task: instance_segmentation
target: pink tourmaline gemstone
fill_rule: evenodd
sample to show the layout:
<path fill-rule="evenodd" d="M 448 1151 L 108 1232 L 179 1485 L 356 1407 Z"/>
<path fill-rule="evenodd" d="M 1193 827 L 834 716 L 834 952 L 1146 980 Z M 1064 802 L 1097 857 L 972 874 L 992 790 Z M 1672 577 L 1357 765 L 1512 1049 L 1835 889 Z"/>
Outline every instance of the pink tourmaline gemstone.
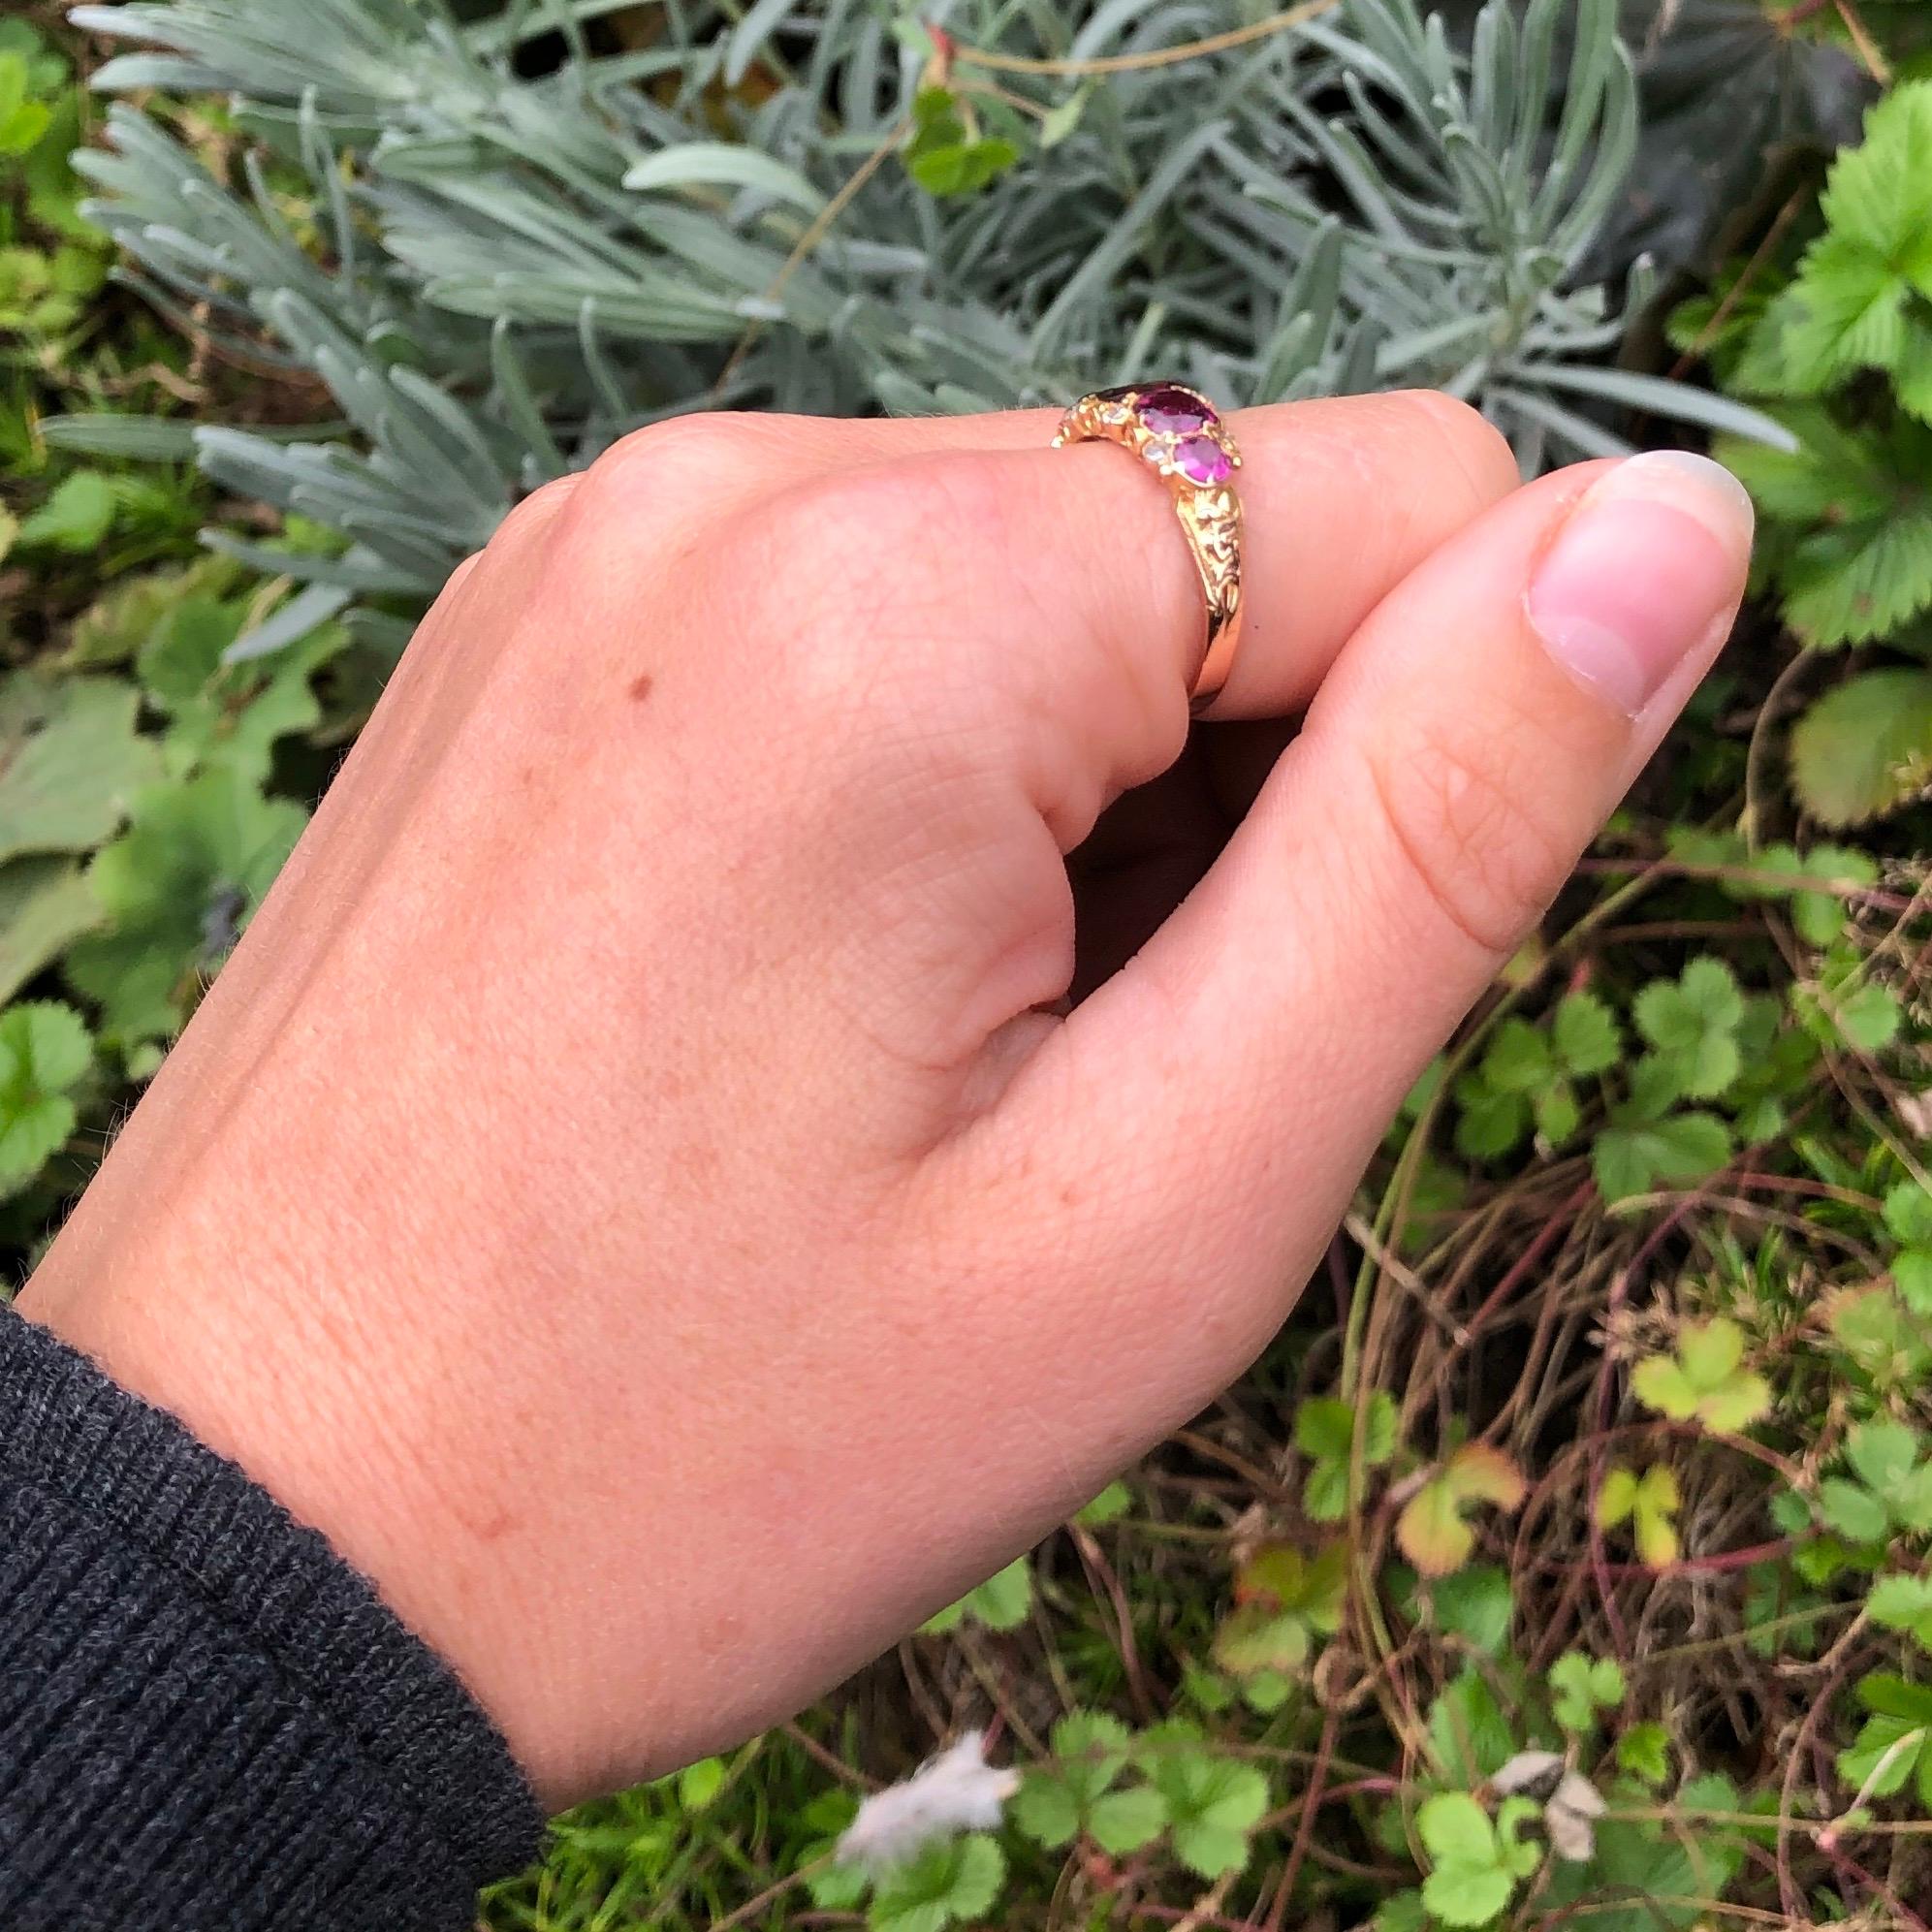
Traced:
<path fill-rule="evenodd" d="M 1226 451 L 1211 437 L 1200 435 L 1186 436 L 1176 447 L 1172 455 L 1176 467 L 1190 480 L 1203 486 L 1223 483 L 1231 473 L 1232 463 Z"/>
<path fill-rule="evenodd" d="M 1163 385 L 1144 393 L 1137 405 L 1141 422 L 1151 431 L 1157 434 L 1187 435 L 1198 431 L 1216 420 L 1214 412 L 1199 399 L 1178 387 Z"/>

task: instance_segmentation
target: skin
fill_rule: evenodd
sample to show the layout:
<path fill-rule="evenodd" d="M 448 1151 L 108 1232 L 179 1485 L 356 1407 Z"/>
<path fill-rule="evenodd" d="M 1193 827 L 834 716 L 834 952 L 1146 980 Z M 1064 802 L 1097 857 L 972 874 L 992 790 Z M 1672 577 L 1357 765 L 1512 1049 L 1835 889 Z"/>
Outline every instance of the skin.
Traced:
<path fill-rule="evenodd" d="M 1243 1370 L 1289 1309 L 1403 1093 L 1561 883 L 1718 649 L 1741 591 L 1749 535 L 1669 482 L 1635 560 L 1595 511 L 1591 544 L 1561 546 L 1603 463 L 1519 487 L 1507 449 L 1461 404 L 1417 394 L 1272 408 L 1240 416 L 1251 614 L 1217 723 L 1190 731 L 1186 695 L 1201 642 L 1200 596 L 1163 491 L 1118 449 L 1048 450 L 1049 415 L 897 424 L 711 417 L 649 429 L 521 507 L 438 601 L 279 883 L 18 1304 L 195 1429 L 327 1535 L 464 1677 L 554 1806 L 716 1750 L 789 1713 L 1030 1543 Z M 1550 647 L 1592 571 L 1627 577 L 1639 562 L 1657 618 L 1656 691 L 1633 709 Z"/>

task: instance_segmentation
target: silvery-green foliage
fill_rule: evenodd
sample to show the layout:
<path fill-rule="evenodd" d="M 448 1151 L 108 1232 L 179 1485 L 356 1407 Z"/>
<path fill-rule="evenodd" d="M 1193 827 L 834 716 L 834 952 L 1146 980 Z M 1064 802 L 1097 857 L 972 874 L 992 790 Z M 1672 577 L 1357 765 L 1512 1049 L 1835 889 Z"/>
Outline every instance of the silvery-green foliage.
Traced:
<path fill-rule="evenodd" d="M 523 490 L 587 459 L 624 430 L 676 411 L 720 403 L 836 413 L 962 411 L 1055 399 L 1148 371 L 1177 374 L 1234 403 L 1427 383 L 1475 400 L 1508 432 L 1526 465 L 1624 448 L 1612 425 L 1631 407 L 1758 434 L 1770 427 L 1718 397 L 1605 367 L 1640 290 L 1580 285 L 1577 270 L 1613 207 L 1638 140 L 1636 100 L 1611 0 L 1492 0 L 1464 48 L 1410 0 L 1361 0 L 1222 54 L 1071 81 L 1022 76 L 1011 83 L 1057 115 L 1053 133 L 979 194 L 937 200 L 891 158 L 932 43 L 882 0 L 665 6 L 660 37 L 638 52 L 598 53 L 590 29 L 618 0 L 514 0 L 466 24 L 430 0 L 174 0 L 78 10 L 80 24 L 141 44 L 98 74 L 101 88 L 225 93 L 277 165 L 306 174 L 323 239 L 298 239 L 255 158 L 237 192 L 140 111 L 114 108 L 106 150 L 82 157 L 102 220 L 157 303 L 323 378 L 345 421 L 309 441 L 209 427 L 193 432 L 201 463 L 223 483 L 331 525 L 353 541 L 343 556 L 267 559 L 326 586 L 312 609 L 366 592 L 430 593 Z M 930 12 L 961 45 L 1084 59 L 1168 48 L 1262 14 L 1205 0 L 1112 0 L 1070 8 L 962 0 Z M 517 59 L 541 35 L 564 50 L 549 74 L 521 79 Z M 112 426 L 79 421 L 70 440 L 112 441 Z"/>

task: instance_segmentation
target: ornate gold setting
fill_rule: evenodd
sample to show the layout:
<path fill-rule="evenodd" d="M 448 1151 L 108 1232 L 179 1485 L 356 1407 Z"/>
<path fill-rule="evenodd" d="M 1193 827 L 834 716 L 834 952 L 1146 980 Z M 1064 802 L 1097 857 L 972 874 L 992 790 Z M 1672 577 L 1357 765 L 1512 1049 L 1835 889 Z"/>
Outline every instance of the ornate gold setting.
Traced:
<path fill-rule="evenodd" d="M 1240 454 L 1215 407 L 1196 390 L 1173 381 L 1152 381 L 1090 394 L 1068 407 L 1052 443 L 1057 448 L 1084 441 L 1110 441 L 1138 458 L 1167 488 L 1203 588 L 1206 610 L 1206 641 L 1190 692 L 1190 708 L 1198 716 L 1225 685 L 1238 645 L 1242 615 L 1242 508 L 1231 478 L 1241 465 Z"/>

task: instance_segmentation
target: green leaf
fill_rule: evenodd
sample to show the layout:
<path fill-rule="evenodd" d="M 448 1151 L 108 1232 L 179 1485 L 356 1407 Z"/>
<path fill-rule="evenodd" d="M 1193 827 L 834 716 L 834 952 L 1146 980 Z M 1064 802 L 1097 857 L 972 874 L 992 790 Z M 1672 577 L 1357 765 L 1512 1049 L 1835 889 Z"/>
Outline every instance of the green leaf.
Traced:
<path fill-rule="evenodd" d="M 1452 1927 L 1483 1926 L 1502 1912 L 1514 1892 L 1515 1877 L 1504 1860 L 1494 1825 L 1475 1800 L 1464 1792 L 1444 1792 L 1426 1799 L 1416 1814 L 1417 1831 L 1431 1859 L 1431 1870 L 1422 1888 L 1423 1903 L 1438 1919 Z"/>
<path fill-rule="evenodd" d="M 1480 1651 L 1498 1657 L 1505 1650 L 1515 1610 L 1508 1572 L 1498 1565 L 1475 1565 L 1433 1581 L 1428 1592 L 1436 1624 L 1441 1631 L 1460 1636 Z"/>
<path fill-rule="evenodd" d="M 908 174 L 924 191 L 938 197 L 971 194 L 984 188 L 1020 159 L 1018 146 L 1003 138 L 970 135 L 965 111 L 954 95 L 944 87 L 924 88 L 914 100 L 912 132 L 903 151 Z"/>
<path fill-rule="evenodd" d="M 982 1834 L 971 1834 L 941 1845 L 932 1846 L 879 1877 L 867 1919 L 873 1932 L 942 1932 L 951 1923 L 979 1916 L 993 1906 L 1005 1881 L 1005 1860 L 996 1841 Z"/>
<path fill-rule="evenodd" d="M 0 157 L 23 154 L 40 141 L 52 119 L 49 108 L 29 98 L 31 79 L 28 61 L 16 51 L 0 52 Z"/>
<path fill-rule="evenodd" d="M 1459 1111 L 1455 1134 L 1456 1150 L 1470 1159 L 1500 1158 L 1519 1145 L 1529 1127 L 1532 1111 L 1521 1094 L 1492 1088 L 1478 1075 L 1468 1075 L 1456 1082 L 1455 1094 Z"/>
<path fill-rule="evenodd" d="M 1925 1726 L 1891 1716 L 1874 1716 L 1866 1721 L 1853 1745 L 1838 1756 L 1837 1768 L 1841 1779 L 1852 1790 L 1862 1790 L 1870 1797 L 1889 1796 L 1902 1789 L 1916 1765 L 1928 1735 Z"/>
<path fill-rule="evenodd" d="M 1623 1672 L 1613 1660 L 1592 1659 L 1579 1652 L 1568 1652 L 1550 1666 L 1548 1680 L 1552 1694 L 1552 1710 L 1562 1728 L 1582 1735 L 1596 1728 L 1598 1709 L 1611 1709 L 1622 1703 L 1626 1690 Z"/>
<path fill-rule="evenodd" d="M 78 937 L 102 922 L 102 909 L 79 864 L 67 856 L 23 856 L 0 867 L 0 1002 L 6 1001 L 59 956 Z"/>
<path fill-rule="evenodd" d="M 943 1633 L 968 1618 L 998 1631 L 1017 1629 L 1029 1615 L 1032 1598 L 1031 1572 L 1029 1558 L 1022 1556 L 920 1627 L 928 1634 Z"/>
<path fill-rule="evenodd" d="M 1116 1479 L 1108 1484 L 1075 1513 L 1074 1521 L 1084 1527 L 1091 1528 L 1102 1527 L 1123 1517 L 1132 1507 L 1133 1496 L 1125 1482 Z"/>
<path fill-rule="evenodd" d="M 1599 1528 L 1611 1529 L 1631 1520 L 1639 1556 L 1651 1568 L 1663 1568 L 1675 1561 L 1680 1549 L 1673 1520 L 1682 1501 L 1676 1479 L 1668 1466 L 1658 1463 L 1646 1470 L 1640 1479 L 1633 1471 L 1615 1465 L 1607 1473 L 1598 1495 L 1595 1519 Z M 1698 1394 L 1679 1369 L 1663 1377 L 1673 1398 L 1694 1409 Z"/>
<path fill-rule="evenodd" d="M 1522 1019 L 1511 1017 L 1501 1022 L 1481 1063 L 1482 1078 L 1491 1088 L 1520 1093 L 1532 1093 L 1546 1085 L 1554 1073 L 1549 1043 L 1541 1031 Z"/>
<path fill-rule="evenodd" d="M 1496 1855 L 1495 1833 L 1491 1819 L 1473 1797 L 1462 1792 L 1448 1792 L 1428 1798 L 1419 1809 L 1416 1821 L 1418 1834 L 1426 1851 L 1438 1864 L 1449 1862 L 1480 1865 L 1494 1862 Z"/>
<path fill-rule="evenodd" d="M 1932 1192 L 1914 1181 L 1907 1181 L 1889 1188 L 1883 1201 L 1883 1218 L 1887 1230 L 1902 1247 L 1932 1247 Z"/>
<path fill-rule="evenodd" d="M 1906 1250 L 1893 1258 L 1892 1273 L 1894 1283 L 1907 1307 L 1921 1319 L 1932 1317 L 1932 1248 Z M 0 997 L 7 991 L 4 973 L 0 973 Z"/>
<path fill-rule="evenodd" d="M 1728 966 L 1714 957 L 1699 957 L 1689 962 L 1677 982 L 1656 981 L 1639 992 L 1632 1010 L 1639 1031 L 1676 1070 L 1682 1093 L 1693 1097 L 1711 1097 L 1732 1085 L 1742 1067 L 1737 1035 L 1745 1011 L 1742 996 Z"/>
<path fill-rule="evenodd" d="M 701 1811 L 710 1805 L 723 1786 L 727 1767 L 721 1758 L 712 1757 L 698 1760 L 682 1769 L 678 1775 L 677 1786 L 680 1804 L 687 1811 Z"/>
<path fill-rule="evenodd" d="M 16 1004 L 0 1013 L 0 1188 L 13 1188 L 32 1178 L 68 1139 L 76 1124 L 76 1109 L 68 1093 L 91 1064 L 94 1044 L 81 1017 L 64 1003 L 41 1001 Z"/>
<path fill-rule="evenodd" d="M 64 963 L 72 984 L 103 1007 L 105 1028 L 125 1042 L 165 1036 L 176 1029 L 199 989 L 199 980 L 224 959 L 300 835 L 307 814 L 291 801 L 267 798 L 232 772 L 214 772 L 187 783 L 154 788 L 137 800 L 129 831 L 96 855 L 89 877 L 109 921 L 106 931 L 79 941 Z"/>
<path fill-rule="evenodd" d="M 1585 991 L 1567 994 L 1554 1010 L 1553 1031 L 1556 1054 L 1566 1071 L 1581 1078 L 1606 1070 L 1620 1061 L 1624 1044 L 1615 1015 L 1605 1001 Z"/>
<path fill-rule="evenodd" d="M 1916 796 L 1932 778 L 1932 671 L 1894 668 L 1867 672 L 1839 685 L 1815 703 L 1791 733 L 1791 778 L 1806 810 L 1831 827 L 1855 824 L 1891 812 Z"/>
<path fill-rule="evenodd" d="M 122 824 L 135 795 L 160 776 L 160 760 L 154 745 L 136 732 L 139 696 L 128 684 L 107 678 L 70 677 L 49 684 L 21 672 L 0 682 L 0 862 L 27 852 L 86 852 L 110 839 Z"/>
<path fill-rule="evenodd" d="M 1619 1115 L 1597 1137 L 1592 1150 L 1593 1171 L 1604 1198 L 1613 1202 L 1649 1191 L 1660 1182 L 1688 1184 L 1707 1178 L 1729 1162 L 1733 1150 L 1730 1131 L 1723 1121 L 1704 1111 L 1692 1111 L 1645 1122 Z"/>
<path fill-rule="evenodd" d="M 1597 1527 L 1606 1529 L 1618 1526 L 1634 1513 L 1638 1489 L 1637 1479 L 1633 1472 L 1617 1465 L 1607 1472 L 1599 1492 L 1595 1513 Z"/>
<path fill-rule="evenodd" d="M 1832 998 L 1829 1004 L 1830 1017 L 1846 1040 L 1867 1054 L 1880 1052 L 1896 1038 L 1903 1024 L 1903 1008 L 1896 995 L 1885 987 L 1869 981 Z"/>
<path fill-rule="evenodd" d="M 1912 1683 L 1888 1673 L 1871 1673 L 1862 1678 L 1856 1688 L 1858 1698 L 1868 1711 L 1906 1719 L 1912 1723 L 1932 1726 L 1932 1686 Z"/>
<path fill-rule="evenodd" d="M 1901 1573 L 1880 1577 L 1873 1583 L 1865 1607 L 1873 1621 L 1886 1628 L 1907 1631 L 1922 1646 L 1932 1650 L 1932 1577 Z"/>
<path fill-rule="evenodd" d="M 1346 1461 L 1351 1452 L 1355 1416 L 1353 1405 L 1332 1398 L 1311 1398 L 1301 1403 L 1295 1417 L 1294 1438 L 1297 1448 L 1313 1457 Z"/>
<path fill-rule="evenodd" d="M 1846 1457 L 1865 1486 L 1884 1495 L 1905 1481 L 1920 1459 L 1920 1441 L 1908 1425 L 1888 1417 L 1880 1417 L 1855 1425 L 1846 1440 Z"/>
<path fill-rule="evenodd" d="M 1667 1780 L 1669 1769 L 1668 1758 L 1669 1735 L 1663 1726 L 1654 1722 L 1645 1722 L 1631 1726 L 1619 1738 L 1616 1749 L 1618 1766 L 1654 1787 L 1663 1785 Z"/>
<path fill-rule="evenodd" d="M 1820 1484 L 1819 1501 L 1821 1517 L 1836 1534 L 1854 1543 L 1876 1542 L 1884 1539 L 1888 1530 L 1887 1514 L 1879 1500 L 1857 1485 L 1841 1478 L 1827 1478 Z"/>
<path fill-rule="evenodd" d="M 1869 111 L 1862 143 L 1839 153 L 1820 202 L 1827 232 L 1807 252 L 1789 291 L 1794 319 L 1785 333 L 1784 348 L 1792 382 L 1817 389 L 1862 367 L 1899 367 L 1908 345 L 1907 305 L 1932 294 L 1932 82 L 1901 84 Z"/>
<path fill-rule="evenodd" d="M 16 539 L 21 548 L 45 547 L 79 553 L 97 549 L 104 542 L 113 523 L 118 503 L 113 479 L 103 471 L 79 470 L 62 480 L 45 505 L 21 522 Z"/>
<path fill-rule="evenodd" d="M 1446 1686 L 1431 1707 L 1428 1724 L 1431 1746 L 1441 1777 L 1465 1787 L 1473 1787 L 1498 1772 L 1515 1751 L 1514 1738 L 1490 1687 L 1473 1666 L 1468 1666 Z"/>
<path fill-rule="evenodd" d="M 1200 1747 L 1170 1745 L 1156 1750 L 1148 1760 L 1149 1780 L 1166 1805 L 1175 1853 L 1195 1874 L 1210 1881 L 1245 1867 L 1250 1853 L 1249 1835 L 1267 1810 L 1268 1789 L 1265 1778 L 1255 1767 L 1215 1756 Z"/>
<path fill-rule="evenodd" d="M 1157 1789 L 1143 1784 L 1107 1793 L 1094 1802 L 1087 1824 L 1090 1835 L 1108 1854 L 1119 1857 L 1139 1850 L 1158 1836 L 1167 1824 L 1167 1804 Z"/>
<path fill-rule="evenodd" d="M 192 594 L 174 608 L 157 624 L 140 650 L 136 667 L 152 702 L 172 718 L 166 744 L 168 766 L 178 776 L 198 770 L 230 769 L 256 784 L 268 779 L 275 744 L 283 738 L 311 730 L 321 720 L 321 707 L 309 685 L 313 673 L 341 647 L 345 633 L 332 626 L 319 629 L 298 645 L 263 658 L 233 665 L 226 658 L 247 618 L 243 605 Z"/>
<path fill-rule="evenodd" d="M 1633 1393 L 1647 1406 L 1676 1420 L 1696 1420 L 1721 1433 L 1736 1433 L 1766 1415 L 1772 1407 L 1769 1386 L 1760 1376 L 1741 1367 L 1745 1336 L 1736 1324 L 1721 1316 L 1705 1322 L 1686 1322 L 1681 1326 L 1675 1357 L 1651 1357 L 1636 1365 L 1631 1381 Z"/>

